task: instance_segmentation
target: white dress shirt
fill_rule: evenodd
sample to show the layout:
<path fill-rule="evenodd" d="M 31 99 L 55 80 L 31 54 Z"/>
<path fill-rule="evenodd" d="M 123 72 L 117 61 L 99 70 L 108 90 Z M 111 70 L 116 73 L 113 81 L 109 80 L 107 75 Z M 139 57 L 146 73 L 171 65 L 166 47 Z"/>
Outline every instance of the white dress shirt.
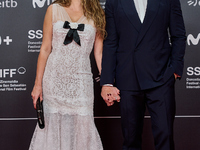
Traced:
<path fill-rule="evenodd" d="M 146 11 L 147 5 L 147 0 L 134 0 L 135 5 L 138 15 L 140 19 L 141 23 L 143 23 Z"/>

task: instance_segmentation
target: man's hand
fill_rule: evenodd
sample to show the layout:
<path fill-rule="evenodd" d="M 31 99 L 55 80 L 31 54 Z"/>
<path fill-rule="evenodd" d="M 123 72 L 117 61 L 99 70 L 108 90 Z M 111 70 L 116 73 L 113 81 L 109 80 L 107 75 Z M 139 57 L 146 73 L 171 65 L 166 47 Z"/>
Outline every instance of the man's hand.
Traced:
<path fill-rule="evenodd" d="M 182 77 L 178 75 L 179 74 L 174 73 L 175 80 L 178 78 Z"/>
<path fill-rule="evenodd" d="M 114 101 L 120 102 L 120 95 L 119 97 L 120 92 L 116 87 L 106 86 L 102 86 L 101 95 L 105 102 L 106 102 L 107 106 L 112 106 L 114 103 Z"/>

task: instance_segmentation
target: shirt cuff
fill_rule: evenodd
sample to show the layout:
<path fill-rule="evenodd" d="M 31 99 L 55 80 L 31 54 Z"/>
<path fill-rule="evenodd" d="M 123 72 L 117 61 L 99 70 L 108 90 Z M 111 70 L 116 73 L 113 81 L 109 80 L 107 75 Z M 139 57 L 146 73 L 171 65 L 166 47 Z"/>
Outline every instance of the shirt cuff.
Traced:
<path fill-rule="evenodd" d="M 113 85 L 111 84 L 105 84 L 102 86 L 106 86 L 113 87 Z"/>

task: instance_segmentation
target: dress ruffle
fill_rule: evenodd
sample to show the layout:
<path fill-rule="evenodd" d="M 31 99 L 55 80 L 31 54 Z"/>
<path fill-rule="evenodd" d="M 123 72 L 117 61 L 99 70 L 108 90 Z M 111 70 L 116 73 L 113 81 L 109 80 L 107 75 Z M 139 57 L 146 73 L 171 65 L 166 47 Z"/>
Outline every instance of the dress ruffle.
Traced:
<path fill-rule="evenodd" d="M 64 115 L 57 113 L 53 114 L 45 114 L 45 127 L 44 129 L 40 129 L 37 124 L 31 143 L 29 150 L 103 150 L 99 135 L 95 126 L 93 117 L 92 116 L 70 115 L 66 114 Z"/>

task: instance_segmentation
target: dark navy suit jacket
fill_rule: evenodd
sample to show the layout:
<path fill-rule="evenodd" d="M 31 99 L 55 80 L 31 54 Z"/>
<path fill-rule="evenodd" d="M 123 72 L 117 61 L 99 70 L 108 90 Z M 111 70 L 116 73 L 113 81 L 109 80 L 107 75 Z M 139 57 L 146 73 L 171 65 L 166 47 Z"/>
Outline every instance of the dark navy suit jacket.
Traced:
<path fill-rule="evenodd" d="M 182 76 L 183 68 L 183 59 L 185 51 L 185 29 L 179 0 L 148 0 L 146 13 L 143 24 L 140 20 L 133 0 L 107 0 L 105 9 L 107 25 L 106 23 L 107 38 L 104 42 L 101 78 L 101 85 L 111 83 L 109 84 L 114 84 L 121 90 L 141 90 L 148 89 L 162 85 L 175 73 Z"/>

